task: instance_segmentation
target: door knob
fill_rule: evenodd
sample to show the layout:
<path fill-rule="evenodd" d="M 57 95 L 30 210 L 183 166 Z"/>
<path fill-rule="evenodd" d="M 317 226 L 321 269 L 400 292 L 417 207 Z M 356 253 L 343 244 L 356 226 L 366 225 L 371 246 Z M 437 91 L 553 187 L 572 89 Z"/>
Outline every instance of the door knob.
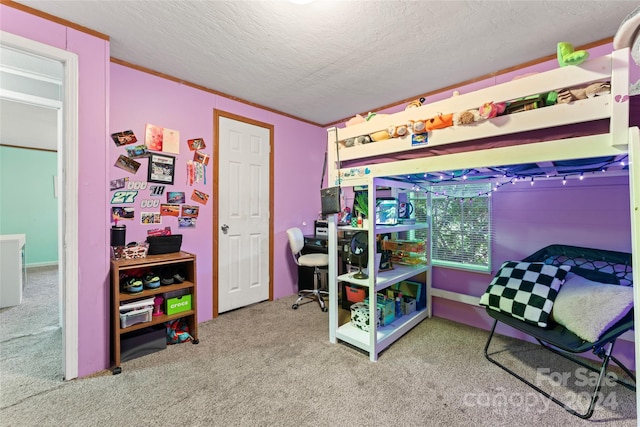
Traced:
<path fill-rule="evenodd" d="M 226 224 L 224 224 L 221 226 L 221 230 L 222 230 L 224 234 L 226 234 L 229 228 L 230 227 Z"/>

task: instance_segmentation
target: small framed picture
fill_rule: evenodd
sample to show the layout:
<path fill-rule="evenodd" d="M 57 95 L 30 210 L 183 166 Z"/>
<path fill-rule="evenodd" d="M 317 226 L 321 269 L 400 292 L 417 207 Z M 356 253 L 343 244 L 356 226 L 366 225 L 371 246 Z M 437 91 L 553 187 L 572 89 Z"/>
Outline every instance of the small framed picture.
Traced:
<path fill-rule="evenodd" d="M 172 185 L 174 182 L 175 164 L 175 157 L 154 153 L 149 155 L 148 174 L 147 182 L 151 182 Z"/>

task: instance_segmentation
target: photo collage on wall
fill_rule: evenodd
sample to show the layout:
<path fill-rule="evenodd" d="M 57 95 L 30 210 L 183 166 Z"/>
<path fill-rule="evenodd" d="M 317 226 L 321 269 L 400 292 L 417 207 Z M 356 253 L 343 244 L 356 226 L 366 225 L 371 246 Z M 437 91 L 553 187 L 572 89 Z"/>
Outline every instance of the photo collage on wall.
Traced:
<path fill-rule="evenodd" d="M 185 191 L 187 187 L 206 186 L 206 171 L 210 158 L 203 138 L 187 139 L 186 144 L 189 151 L 194 153 L 185 160 L 180 155 L 180 131 L 154 125 L 146 124 L 144 135 L 144 142 L 140 142 L 132 130 L 119 131 L 110 135 L 117 148 L 122 147 L 123 152 L 119 154 L 114 166 L 128 174 L 110 181 L 111 199 L 111 221 L 115 223 L 122 221 L 130 221 L 134 223 L 138 218 L 139 224 L 157 226 L 147 230 L 147 235 L 171 235 L 171 225 L 176 225 L 180 229 L 195 228 L 201 205 L 206 205 L 209 197 L 207 192 L 194 188 L 190 192 Z M 187 178 L 184 187 L 175 181 L 177 167 L 181 167 L 180 162 L 185 169 Z M 146 177 L 138 172 L 146 161 Z"/>

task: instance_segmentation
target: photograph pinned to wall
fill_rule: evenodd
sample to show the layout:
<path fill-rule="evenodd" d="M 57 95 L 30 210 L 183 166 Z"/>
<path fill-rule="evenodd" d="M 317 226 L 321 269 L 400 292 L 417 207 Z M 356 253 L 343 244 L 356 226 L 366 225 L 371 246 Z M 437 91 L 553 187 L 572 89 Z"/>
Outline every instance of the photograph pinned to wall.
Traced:
<path fill-rule="evenodd" d="M 200 191 L 194 189 L 191 198 L 191 200 L 195 201 L 204 205 L 206 205 L 207 201 L 208 201 L 209 195 Z"/>
<path fill-rule="evenodd" d="M 186 205 L 182 205 L 182 215 L 180 216 L 185 217 L 194 218 L 198 217 L 199 212 L 199 208 L 198 206 Z"/>
<path fill-rule="evenodd" d="M 120 155 L 116 161 L 114 165 L 115 166 L 126 171 L 130 173 L 135 174 L 141 165 L 140 163 L 124 155 Z"/>
<path fill-rule="evenodd" d="M 195 228 L 196 224 L 196 218 L 188 217 L 179 217 L 178 220 L 178 224 L 179 228 Z"/>
<path fill-rule="evenodd" d="M 179 141 L 180 135 L 179 131 L 166 128 L 150 124 L 146 124 L 145 129 L 145 144 L 150 151 L 168 152 L 169 153 L 179 154 Z"/>
<path fill-rule="evenodd" d="M 161 229 L 157 228 L 150 229 L 146 232 L 148 236 L 167 236 L 172 234 L 170 225 L 165 227 Z"/>
<path fill-rule="evenodd" d="M 161 224 L 162 222 L 162 217 L 159 212 L 141 212 L 140 216 L 141 220 L 141 224 Z"/>
<path fill-rule="evenodd" d="M 210 156 L 207 154 L 200 151 L 195 151 L 193 160 L 196 162 L 201 163 L 205 165 L 208 165 Z"/>
<path fill-rule="evenodd" d="M 111 134 L 111 136 L 116 145 L 116 146 L 120 146 L 132 144 L 138 141 L 135 135 L 132 130 L 123 131 Z"/>
<path fill-rule="evenodd" d="M 111 207 L 111 213 L 112 221 L 115 222 L 122 220 L 134 220 L 134 208 L 130 207 Z"/>
<path fill-rule="evenodd" d="M 160 214 L 163 216 L 173 216 L 178 217 L 180 213 L 180 205 L 176 204 L 161 204 L 160 207 Z"/>
<path fill-rule="evenodd" d="M 203 149 L 206 147 L 204 140 L 201 138 L 197 138 L 195 139 L 189 139 L 187 142 L 188 146 L 191 151 Z"/>
<path fill-rule="evenodd" d="M 173 204 L 177 204 L 175 203 L 181 204 L 185 203 L 185 193 L 183 192 L 168 192 L 167 195 L 167 203 Z"/>
<path fill-rule="evenodd" d="M 111 180 L 110 183 L 110 190 L 112 191 L 124 188 L 127 184 L 128 180 L 128 178 L 118 178 L 120 179 Z"/>
<path fill-rule="evenodd" d="M 125 147 L 125 148 L 127 152 L 127 156 L 130 158 L 136 158 L 147 157 L 149 156 L 149 152 L 146 146 L 147 145 L 134 145 L 136 146 L 129 147 Z"/>
<path fill-rule="evenodd" d="M 175 161 L 175 157 L 152 153 L 149 155 L 148 174 L 147 182 L 150 182 L 168 184 L 172 185 L 174 183 Z"/>

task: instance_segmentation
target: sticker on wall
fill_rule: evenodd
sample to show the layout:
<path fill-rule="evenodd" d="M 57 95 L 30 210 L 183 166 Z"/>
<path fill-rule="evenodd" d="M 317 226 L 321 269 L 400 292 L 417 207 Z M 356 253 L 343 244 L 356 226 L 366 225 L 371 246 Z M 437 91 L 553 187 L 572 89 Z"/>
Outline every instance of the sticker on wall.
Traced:
<path fill-rule="evenodd" d="M 127 189 L 130 190 L 143 190 L 147 188 L 148 183 L 145 181 L 128 181 L 127 185 Z"/>
<path fill-rule="evenodd" d="M 158 199 L 146 199 L 141 201 L 140 207 L 143 208 L 158 208 L 160 205 L 160 200 Z"/>
<path fill-rule="evenodd" d="M 178 224 L 179 228 L 195 228 L 196 224 L 196 218 L 186 217 L 179 217 L 178 220 Z"/>
<path fill-rule="evenodd" d="M 111 180 L 110 183 L 110 190 L 112 191 L 124 188 L 129 179 L 130 178 L 118 178 L 120 179 Z"/>
<path fill-rule="evenodd" d="M 199 207 L 197 206 L 186 205 L 182 205 L 182 217 L 187 217 L 194 218 L 198 217 L 199 211 Z"/>
<path fill-rule="evenodd" d="M 172 234 L 170 225 L 165 227 L 161 229 L 159 228 L 150 229 L 147 231 L 147 235 L 150 236 L 165 236 L 170 235 Z"/>
<path fill-rule="evenodd" d="M 130 204 L 135 202 L 135 199 L 138 194 L 138 190 L 119 190 L 114 193 L 111 200 L 111 204 Z"/>
<path fill-rule="evenodd" d="M 185 203 L 185 193 L 183 192 L 168 192 L 167 195 L 167 203 L 173 204 L 177 204 L 175 203 L 181 204 Z"/>
<path fill-rule="evenodd" d="M 116 161 L 115 166 L 126 171 L 130 173 L 135 174 L 141 165 L 140 163 L 124 155 L 120 155 Z"/>
<path fill-rule="evenodd" d="M 149 150 L 179 154 L 179 131 L 165 128 L 150 124 L 146 124 L 145 131 L 145 144 Z"/>
<path fill-rule="evenodd" d="M 162 217 L 159 212 L 141 212 L 140 216 L 141 220 L 141 224 L 161 224 L 162 222 Z"/>
<path fill-rule="evenodd" d="M 208 201 L 209 195 L 200 191 L 194 189 L 191 197 L 191 201 L 192 200 L 202 204 L 206 205 L 207 201 Z"/>
<path fill-rule="evenodd" d="M 201 138 L 196 138 L 194 139 L 189 139 L 187 142 L 188 146 L 191 151 L 203 149 L 206 147 L 204 140 Z"/>
<path fill-rule="evenodd" d="M 127 152 L 127 156 L 130 158 L 134 158 L 147 157 L 149 156 L 149 152 L 146 146 L 147 145 L 135 145 L 137 146 L 129 147 L 125 147 L 125 148 Z"/>
<path fill-rule="evenodd" d="M 135 143 L 138 140 L 132 130 L 128 130 L 110 134 L 116 146 L 121 146 Z"/>
<path fill-rule="evenodd" d="M 163 195 L 165 190 L 165 186 L 163 185 L 152 185 L 148 188 L 150 188 L 150 196 L 155 197 L 159 197 Z"/>
<path fill-rule="evenodd" d="M 111 213 L 112 221 L 117 223 L 117 221 L 124 220 L 134 220 L 134 208 L 130 207 L 111 207 Z"/>
<path fill-rule="evenodd" d="M 161 204 L 160 209 L 160 211 L 161 215 L 166 216 L 173 216 L 178 217 L 180 213 L 180 205 L 176 204 Z"/>

